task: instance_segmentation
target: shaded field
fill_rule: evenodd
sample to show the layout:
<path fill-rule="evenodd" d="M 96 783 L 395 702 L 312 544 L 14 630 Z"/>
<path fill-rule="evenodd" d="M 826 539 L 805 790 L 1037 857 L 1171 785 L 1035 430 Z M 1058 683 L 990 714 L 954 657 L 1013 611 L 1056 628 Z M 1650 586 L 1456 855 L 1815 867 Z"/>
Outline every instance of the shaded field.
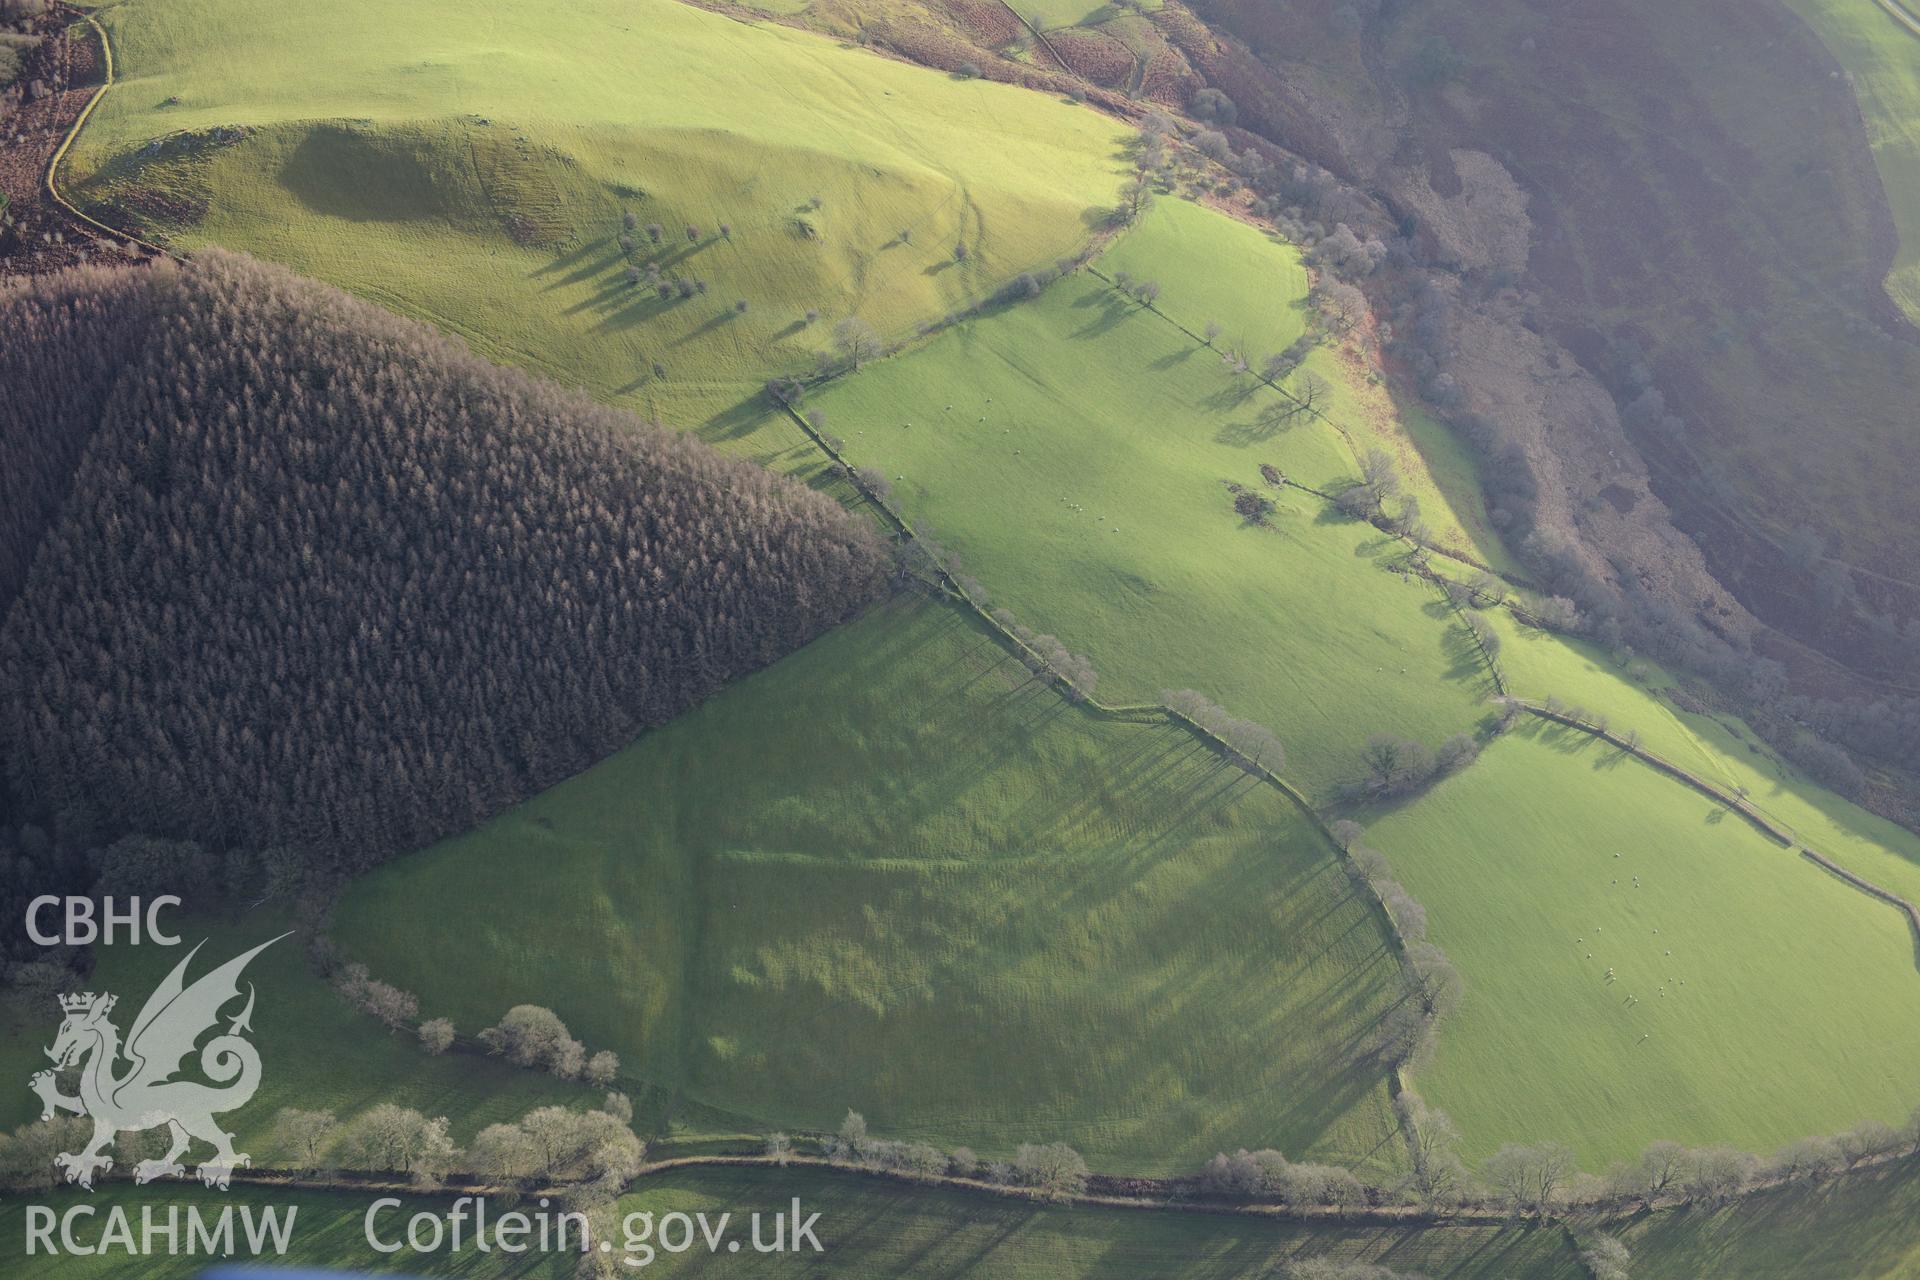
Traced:
<path fill-rule="evenodd" d="M 1718 1280 L 1723 1277 L 1759 1280 L 1888 1280 L 1920 1274 L 1920 1178 L 1911 1159 L 1883 1168 L 1819 1182 L 1801 1184 L 1750 1196 L 1728 1206 L 1691 1208 L 1642 1216 L 1621 1233 L 1633 1253 L 1632 1275 L 1650 1280 Z"/>
<path fill-rule="evenodd" d="M 1371 827 L 1370 838 L 1429 911 L 1432 935 L 1461 969 L 1468 990 L 1418 1083 L 1426 1096 L 1453 1115 L 1476 1157 L 1507 1141 L 1565 1141 L 1591 1170 L 1630 1156 L 1655 1137 L 1768 1152 L 1797 1137 L 1847 1128 L 1864 1119 L 1901 1121 L 1916 1102 L 1909 1064 L 1920 1045 L 1920 977 L 1905 917 L 1806 863 L 1718 805 L 1591 736 L 1527 718 L 1468 769 Z"/>
<path fill-rule="evenodd" d="M 1583 1274 L 1561 1229 L 1548 1226 L 1388 1226 L 1294 1223 L 1212 1215 L 1048 1206 L 958 1190 L 925 1188 L 824 1171 L 710 1168 L 669 1171 L 649 1177 L 619 1202 L 621 1214 L 707 1213 L 710 1221 L 731 1213 L 729 1232 L 743 1241 L 740 1252 L 708 1256 L 704 1244 L 680 1255 L 657 1249 L 643 1274 L 896 1276 L 1071 1280 L 1076 1277 L 1191 1277 L 1217 1280 L 1268 1275 L 1287 1261 L 1312 1257 L 1371 1263 L 1444 1280 L 1575 1280 Z M 566 1253 L 510 1259 L 494 1253 L 376 1255 L 366 1244 L 361 1222 L 374 1193 L 274 1192 L 240 1186 L 220 1202 L 246 1206 L 281 1205 L 297 1208 L 295 1247 L 285 1261 L 298 1265 L 400 1266 L 417 1275 L 570 1277 L 579 1259 Z M 200 1259 L 50 1258 L 43 1255 L 12 1266 L 21 1280 L 64 1280 L 68 1277 L 186 1277 L 199 1274 Z M 796 1197 L 811 1215 L 823 1252 L 757 1255 L 751 1248 L 751 1214 L 762 1213 L 770 1239 L 772 1215 L 787 1211 Z M 140 1205 L 170 1203 L 161 1194 L 114 1185 L 92 1198 L 94 1205 L 126 1207 L 138 1229 Z M 377 1220 L 384 1239 L 394 1239 L 412 1211 L 446 1208 L 446 1198 L 412 1197 Z M 24 1225 L 20 1201 L 0 1202 L 0 1245 L 21 1253 Z M 62 1194 L 47 1200 L 58 1211 L 83 1198 Z"/>
<path fill-rule="evenodd" d="M 880 1133 L 1001 1152 L 1025 1140 L 1070 1140 L 1103 1170 L 1184 1171 L 1223 1147 L 1263 1145 L 1386 1171 L 1402 1161 L 1371 1036 L 1404 989 L 1377 910 L 1353 889 L 1321 837 L 1288 803 L 1171 726 L 1104 721 L 1062 703 L 957 609 L 904 603 L 849 625 L 506 817 L 362 878 L 342 901 L 335 933 L 346 951 L 465 1025 L 482 1025 L 518 1001 L 550 1003 L 589 1044 L 617 1047 L 632 1072 L 764 1127 L 832 1128 L 852 1106 Z"/>
<path fill-rule="evenodd" d="M 78 199 L 188 245 L 215 243 L 265 256 L 461 334 L 485 355 L 585 387 L 620 405 L 690 426 L 739 403 L 771 373 L 809 366 L 837 319 L 854 313 L 894 337 L 1080 246 L 1116 187 L 1118 125 L 1088 110 L 1003 85 L 958 80 L 779 26 L 757 26 L 667 0 L 473 9 L 448 0 L 396 9 L 362 0 L 320 8 L 282 1 L 141 0 L 103 10 L 126 75 L 84 134 L 66 179 Z M 651 263 L 706 290 L 668 301 L 622 278 L 627 266 Z M 621 251 L 622 212 L 635 215 L 635 251 Z"/>
<path fill-rule="evenodd" d="M 1512 1277 L 1547 1280 L 1581 1274 L 1563 1233 L 1552 1227 L 1437 1227 L 1298 1224 L 1201 1214 L 1155 1213 L 1091 1207 L 1060 1208 L 1019 1203 L 957 1190 L 933 1190 L 811 1171 L 793 1171 L 776 1182 L 761 1176 L 762 1170 L 680 1170 L 644 1183 L 621 1202 L 622 1209 L 716 1211 L 731 1207 L 777 1207 L 796 1195 L 808 1209 L 822 1211 L 824 1258 L 835 1274 L 1063 1278 L 1096 1275 L 1230 1277 L 1271 1275 L 1289 1260 L 1320 1257 L 1382 1265 L 1435 1278 Z M 712 1270 L 778 1274 L 794 1259 L 730 1260 Z"/>

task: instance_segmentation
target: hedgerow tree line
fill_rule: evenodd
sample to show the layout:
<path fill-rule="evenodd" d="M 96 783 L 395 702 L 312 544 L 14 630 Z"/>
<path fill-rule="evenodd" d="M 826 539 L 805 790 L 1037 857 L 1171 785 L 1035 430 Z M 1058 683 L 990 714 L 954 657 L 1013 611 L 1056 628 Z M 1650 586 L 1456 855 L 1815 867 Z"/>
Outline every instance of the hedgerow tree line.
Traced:
<path fill-rule="evenodd" d="M 1379 1051 L 1396 1063 L 1417 1065 L 1431 1053 L 1443 1021 L 1455 1010 L 1464 991 L 1464 980 L 1444 952 L 1427 938 L 1427 911 L 1393 875 L 1385 855 L 1364 843 L 1364 829 L 1352 819 L 1339 819 L 1327 828 L 1334 842 L 1345 851 L 1348 873 L 1380 902 L 1400 940 L 1411 989 L 1410 996 L 1386 1012 L 1375 1035 Z"/>
<path fill-rule="evenodd" d="M 6 884 L 47 891 L 86 873 L 87 853 L 130 833 L 193 842 L 210 850 L 290 850 L 310 863 L 350 871 L 474 825 L 678 715 L 733 677 L 768 664 L 864 607 L 885 589 L 890 561 L 881 541 L 829 499 L 706 446 L 471 356 L 460 344 L 325 287 L 240 257 L 210 251 L 185 267 L 90 269 L 8 286 L 0 295 L 0 373 L 29 393 L 0 399 L 1 587 L 14 595 L 0 632 L 0 752 L 8 791 Z"/>
<path fill-rule="evenodd" d="M 580 1111 L 554 1104 L 533 1109 L 517 1120 L 486 1126 L 464 1147 L 454 1141 L 448 1116 L 430 1117 L 413 1108 L 385 1102 L 344 1118 L 331 1108 L 282 1108 L 275 1116 L 267 1147 L 257 1163 L 324 1180 L 343 1172 L 400 1174 L 425 1191 L 440 1187 L 456 1172 L 509 1188 L 567 1185 L 569 1203 L 581 1207 L 614 1199 L 640 1171 L 647 1147 L 632 1131 L 633 1108 L 625 1095 L 610 1091 L 598 1105 Z M 81 1117 L 60 1117 L 25 1125 L 0 1138 L 0 1175 L 15 1186 L 49 1189 L 58 1177 L 53 1154 L 85 1142 L 91 1124 Z M 169 1144 L 166 1127 L 119 1133 L 110 1152 L 116 1166 L 124 1169 L 164 1154 Z"/>
<path fill-rule="evenodd" d="M 946 1152 L 928 1143 L 883 1139 L 871 1133 L 863 1114 L 849 1109 L 837 1131 L 820 1139 L 821 1152 L 834 1163 L 922 1178 L 949 1176 L 977 1179 L 1001 1186 L 1026 1188 L 1046 1197 L 1074 1196 L 1084 1191 L 1091 1173 L 1079 1151 L 1064 1143 L 1021 1143 L 1011 1158 L 982 1160 L 967 1146 Z M 791 1140 L 782 1132 L 765 1138 L 764 1153 L 781 1163 L 791 1156 Z"/>
<path fill-rule="evenodd" d="M 1765 1158 L 1724 1145 L 1690 1147 L 1666 1139 L 1649 1143 L 1637 1158 L 1616 1162 L 1599 1175 L 1580 1170 L 1574 1151 L 1559 1142 L 1507 1143 L 1473 1167 L 1458 1154 L 1459 1134 L 1448 1117 L 1409 1088 L 1396 1097 L 1395 1108 L 1411 1152 L 1410 1172 L 1389 1182 L 1365 1182 L 1339 1166 L 1292 1162 L 1277 1149 L 1217 1155 L 1201 1168 L 1195 1180 L 1202 1193 L 1238 1200 L 1275 1203 L 1297 1208 L 1411 1204 L 1442 1212 L 1472 1207 L 1540 1217 L 1576 1208 L 1624 1214 L 1681 1202 L 1717 1206 L 1763 1186 L 1806 1182 L 1893 1157 L 1920 1158 L 1920 1107 L 1900 1129 L 1872 1120 L 1838 1134 L 1797 1139 Z M 1622 1267 L 1625 1261 L 1612 1246 L 1588 1242 L 1598 1260 Z"/>
<path fill-rule="evenodd" d="M 612 1050 L 593 1051 L 571 1035 L 566 1024 L 550 1008 L 529 1004 L 514 1005 L 497 1023 L 481 1030 L 471 1043 L 486 1054 L 503 1057 L 517 1067 L 545 1072 L 561 1080 L 580 1081 L 603 1087 L 614 1082 L 620 1071 L 620 1057 Z M 375 1018 L 390 1031 L 410 1030 L 428 1055 L 439 1056 L 456 1046 L 457 1030 L 451 1019 L 443 1017 L 422 1018 L 419 1000 L 413 993 L 371 976 L 366 965 L 349 961 L 323 972 L 336 992 L 351 1006 Z"/>

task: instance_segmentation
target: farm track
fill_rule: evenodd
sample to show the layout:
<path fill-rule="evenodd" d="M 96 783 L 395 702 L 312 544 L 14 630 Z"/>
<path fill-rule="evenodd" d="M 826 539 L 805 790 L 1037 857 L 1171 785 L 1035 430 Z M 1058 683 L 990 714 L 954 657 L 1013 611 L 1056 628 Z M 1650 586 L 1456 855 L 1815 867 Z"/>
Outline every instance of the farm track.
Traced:
<path fill-rule="evenodd" d="M 79 265 L 94 255 L 124 261 L 130 247 L 128 238 L 83 216 L 63 199 L 53 181 L 53 172 L 103 92 L 111 56 L 105 42 L 91 43 L 80 34 L 91 19 L 67 9 L 52 12 L 35 33 L 43 37 L 24 74 L 48 83 L 52 89 L 18 108 L 7 123 L 14 142 L 0 150 L 0 203 L 16 221 L 11 230 L 0 230 L 0 275 L 34 275 Z"/>
<path fill-rule="evenodd" d="M 113 227 L 88 215 L 64 196 L 58 186 L 59 167 L 92 114 L 116 83 L 112 46 L 105 28 L 90 14 L 81 13 L 78 17 L 90 28 L 98 39 L 103 69 L 103 79 L 81 110 L 48 162 L 44 182 L 47 195 L 65 213 L 93 233 L 136 246 L 158 256 L 177 257 L 168 251 L 137 236 Z"/>

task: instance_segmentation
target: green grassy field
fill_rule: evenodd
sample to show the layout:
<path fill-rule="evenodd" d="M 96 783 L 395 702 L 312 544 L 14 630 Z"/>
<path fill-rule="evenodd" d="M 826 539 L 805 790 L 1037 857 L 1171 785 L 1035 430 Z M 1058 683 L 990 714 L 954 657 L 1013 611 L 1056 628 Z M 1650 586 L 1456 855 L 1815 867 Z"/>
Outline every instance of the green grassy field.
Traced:
<path fill-rule="evenodd" d="M 732 1215 L 728 1234 L 751 1240 L 750 1214 L 773 1215 L 798 1196 L 806 1214 L 817 1212 L 822 1253 L 756 1255 L 750 1247 L 709 1258 L 703 1245 L 679 1255 L 658 1249 L 641 1274 L 975 1277 L 979 1280 L 1074 1280 L 1079 1277 L 1192 1277 L 1203 1280 L 1269 1276 L 1285 1261 L 1311 1257 L 1370 1262 L 1443 1280 L 1577 1280 L 1582 1274 L 1563 1233 L 1554 1227 L 1313 1225 L 1207 1215 L 1054 1207 L 968 1192 L 930 1189 L 824 1171 L 709 1168 L 674 1171 L 649 1177 L 619 1203 L 621 1213 Z M 361 1222 L 372 1193 L 289 1193 L 242 1187 L 218 1203 L 293 1205 L 298 1211 L 289 1264 L 395 1268 L 428 1275 L 569 1277 L 575 1273 L 573 1255 L 526 1256 L 518 1267 L 499 1253 L 377 1256 L 366 1244 Z M 161 1280 L 198 1275 L 202 1260 L 40 1257 L 11 1262 L 8 1274 L 27 1280 L 138 1276 Z M 0 1201 L 0 1243 L 18 1259 L 25 1250 L 22 1202 Z M 138 1207 L 160 1197 L 117 1184 L 93 1196 L 93 1204 L 126 1206 L 138 1231 Z M 418 1197 L 378 1219 L 383 1232 L 420 1208 L 444 1208 L 447 1201 Z M 61 1194 L 47 1200 L 59 1212 L 79 1198 Z"/>
<path fill-rule="evenodd" d="M 1728 1143 L 1765 1153 L 1796 1137 L 1846 1128 L 1863 1119 L 1902 1120 L 1916 1102 L 1908 1064 L 1920 1045 L 1920 985 L 1912 937 L 1902 916 L 1785 850 L 1727 811 L 1592 737 L 1528 718 L 1465 771 L 1372 826 L 1369 837 L 1430 912 L 1430 931 L 1466 978 L 1467 992 L 1418 1084 L 1456 1118 L 1474 1155 L 1484 1155 L 1504 1141 L 1565 1140 L 1595 1170 L 1661 1137 L 1692 1144 Z"/>
<path fill-rule="evenodd" d="M 1806 844 L 1886 888 L 1920 902 L 1920 838 L 1808 780 L 1736 717 L 1686 712 L 1656 691 L 1678 683 L 1654 664 L 1638 663 L 1645 676 L 1638 679 L 1596 646 L 1578 640 L 1549 635 L 1517 623 L 1505 610 L 1483 613 L 1503 636 L 1501 663 L 1513 692 L 1540 702 L 1550 695 L 1608 716 L 1614 732 L 1639 731 L 1645 747 L 1730 792 L 1744 786 L 1750 803 Z"/>
<path fill-rule="evenodd" d="M 1215 348 L 1242 352 L 1257 367 L 1267 354 L 1283 351 L 1307 328 L 1309 276 L 1297 249 L 1266 230 L 1182 199 L 1160 199 L 1138 224 L 1100 256 L 1099 271 L 1158 281 L 1165 289 L 1155 308 L 1191 333 L 1204 334 L 1210 322 L 1221 327 Z M 1397 399 L 1372 377 L 1350 342 L 1319 345 L 1309 353 L 1303 371 L 1324 379 L 1329 389 L 1323 413 L 1357 452 L 1379 447 L 1395 459 L 1404 493 L 1417 499 L 1437 544 L 1503 570 L 1518 569 L 1488 520 L 1475 466 L 1463 443 L 1417 405 Z"/>
<path fill-rule="evenodd" d="M 449 1118 L 457 1139 L 548 1102 L 585 1105 L 599 1100 L 596 1092 L 486 1058 L 459 1054 L 429 1057 L 410 1034 L 388 1034 L 372 1017 L 354 1011 L 307 969 L 300 932 L 262 951 L 245 973 L 258 992 L 253 1025 L 263 1064 L 261 1087 L 246 1107 L 220 1117 L 260 1165 L 274 1163 L 268 1138 L 275 1113 L 282 1107 L 331 1108 L 344 1120 L 377 1103 L 391 1102 Z M 207 939 L 188 974 L 189 979 L 294 926 L 281 915 L 262 909 L 234 919 L 178 918 L 167 923 L 182 939 L 182 946 L 122 945 L 95 947 L 97 966 L 86 987 L 119 995 L 116 1021 L 125 1032 L 148 994 L 202 937 Z M 0 1041 L 0 1074 L 21 1086 L 4 1090 L 0 1124 L 8 1128 L 38 1118 L 40 1103 L 23 1085 L 32 1073 L 47 1066 L 42 1049 L 53 1042 L 61 1016 L 50 998 L 44 1008 L 8 1008 Z"/>
<path fill-rule="evenodd" d="M 1102 253 L 1098 266 L 1109 277 L 1122 272 L 1159 282 L 1165 290 L 1155 305 L 1198 333 L 1210 320 L 1222 328 L 1215 345 L 1221 350 L 1238 349 L 1255 358 L 1285 349 L 1307 329 L 1309 274 L 1296 248 L 1269 232 L 1180 198 L 1154 200 L 1137 224 Z"/>
<path fill-rule="evenodd" d="M 1023 1140 L 1070 1140 L 1102 1168 L 1149 1171 L 1188 1169 L 1221 1147 L 1272 1145 L 1381 1170 L 1401 1162 L 1380 1066 L 1364 1049 L 1378 1017 L 1404 990 L 1375 909 L 1352 890 L 1326 845 L 1288 803 L 1170 726 L 1102 721 L 1036 685 L 964 613 L 932 604 L 899 604 L 843 629 L 475 833 L 389 865 L 354 885 L 337 914 L 343 948 L 464 1024 L 479 1025 L 518 1001 L 550 1002 L 589 1044 L 617 1047 L 632 1070 L 763 1127 L 831 1128 L 853 1106 L 881 1133 L 1003 1152 Z"/>
<path fill-rule="evenodd" d="M 1888 292 L 1908 315 L 1920 323 L 1920 40 L 1872 0 L 1788 0 L 1788 6 L 1808 23 L 1847 72 L 1858 99 L 1873 154 L 1902 244 L 1886 282 Z"/>
<path fill-rule="evenodd" d="M 899 335 L 1081 245 L 1117 187 L 1118 124 L 1087 109 L 1007 86 L 953 78 L 779 26 L 758 26 L 667 0 L 471 7 L 443 0 L 395 9 L 362 0 L 320 7 L 281 0 L 140 0 L 103 9 L 125 78 L 90 122 L 67 177 L 80 199 L 105 201 L 189 245 L 217 243 L 273 259 L 464 335 L 482 352 L 686 426 L 734 407 L 772 373 L 808 366 L 840 317 L 857 313 L 886 335 Z M 706 294 L 665 303 L 620 278 L 628 259 L 708 283 Z M 636 215 L 638 250 L 624 257 L 617 244 L 623 209 Z M 245 136 L 214 141 L 208 131 L 239 128 Z M 656 249 L 644 229 L 655 222 L 665 230 Z"/>
<path fill-rule="evenodd" d="M 869 367 L 811 399 L 854 462 L 882 471 L 907 514 L 958 554 L 998 604 L 1092 657 L 1106 701 L 1152 700 L 1164 689 L 1192 687 L 1279 732 L 1291 755 L 1286 772 L 1321 800 L 1361 772 L 1358 751 L 1370 732 L 1390 729 L 1434 742 L 1477 721 L 1491 688 L 1464 644 L 1465 635 L 1424 586 L 1381 569 L 1400 544 L 1299 491 L 1278 492 L 1270 527 L 1251 526 L 1235 513 L 1227 481 L 1263 491 L 1262 462 L 1320 486 L 1354 476 L 1354 462 L 1338 434 L 1321 424 L 1276 420 L 1286 403 L 1275 393 L 1226 371 L 1214 353 L 1088 276 L 1075 274 L 1034 300 L 961 325 L 915 351 Z"/>
<path fill-rule="evenodd" d="M 1078 25 L 1097 15 L 1107 7 L 1106 0 L 1018 0 L 1011 6 L 1022 16 L 1042 31 Z"/>

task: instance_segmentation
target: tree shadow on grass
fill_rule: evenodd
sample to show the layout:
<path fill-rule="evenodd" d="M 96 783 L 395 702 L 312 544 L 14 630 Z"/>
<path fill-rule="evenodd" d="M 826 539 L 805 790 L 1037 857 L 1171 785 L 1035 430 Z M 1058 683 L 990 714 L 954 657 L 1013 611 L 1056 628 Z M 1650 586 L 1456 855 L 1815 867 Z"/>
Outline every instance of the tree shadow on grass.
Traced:
<path fill-rule="evenodd" d="M 672 300 L 659 298 L 655 291 L 643 283 L 631 284 L 617 275 L 597 283 L 589 295 L 563 309 L 562 315 L 573 316 L 591 312 L 603 317 L 596 329 L 603 330 L 612 326 L 616 318 L 626 312 L 637 310 L 645 312 L 639 319 L 648 319 L 669 309 Z"/>
<path fill-rule="evenodd" d="M 590 280 L 624 262 L 624 256 L 612 241 L 600 239 L 585 243 L 579 247 L 556 257 L 549 263 L 528 273 L 529 280 L 546 280 L 541 292 L 549 292 Z"/>
<path fill-rule="evenodd" d="M 618 332 L 664 317 L 691 300 L 677 297 L 662 298 L 644 284 L 633 287 L 617 282 L 604 287 L 593 299 L 569 309 L 569 313 L 579 313 L 591 309 L 601 312 L 601 319 L 594 324 L 592 332 L 599 334 Z M 620 299 L 623 294 L 628 295 L 624 303 Z"/>
<path fill-rule="evenodd" d="M 1238 409 L 1259 394 L 1263 384 L 1250 377 L 1234 376 L 1219 390 L 1202 399 L 1202 407 L 1212 413 L 1224 413 Z"/>
<path fill-rule="evenodd" d="M 1071 338 L 1081 340 L 1095 339 L 1110 332 L 1131 317 L 1135 310 L 1135 306 L 1109 290 L 1102 289 L 1082 294 L 1072 305 L 1077 309 L 1094 309 L 1099 312 L 1095 317 L 1070 333 Z"/>
<path fill-rule="evenodd" d="M 1216 443 L 1238 448 L 1244 448 L 1268 442 L 1292 428 L 1297 416 L 1292 407 L 1276 401 L 1259 409 L 1255 417 L 1248 421 L 1227 423 L 1218 429 L 1213 438 Z"/>
<path fill-rule="evenodd" d="M 697 436 L 710 444 L 739 439 L 752 434 L 765 425 L 767 419 L 778 412 L 768 404 L 764 395 L 754 394 L 708 418 L 694 429 Z"/>
<path fill-rule="evenodd" d="M 1334 502 L 1324 502 L 1319 505 L 1314 521 L 1315 525 L 1363 525 L 1368 523 L 1357 516 L 1350 514 Z M 1338 493 L 1351 486 L 1336 482 L 1328 491 Z"/>
<path fill-rule="evenodd" d="M 743 966 L 753 981 L 722 981 L 705 1030 L 752 1055 L 780 1043 L 774 1081 L 713 1061 L 711 1087 L 747 1107 L 774 1098 L 839 1094 L 834 1082 L 861 1079 L 869 1120 L 993 1144 L 1046 1110 L 1055 1136 L 1094 1148 L 1122 1117 L 1160 1116 L 1157 1126 L 1181 1134 L 1171 1159 L 1197 1162 L 1213 1149 L 1278 1142 L 1299 1156 L 1333 1134 L 1385 1082 L 1385 1067 L 1365 1051 L 1399 986 L 1384 934 L 1316 831 L 1282 798 L 1176 725 L 1122 725 L 1089 716 L 1025 673 L 978 621 L 954 607 L 919 605 L 910 645 L 938 644 L 917 669 L 933 672 L 891 713 L 922 728 L 886 778 L 858 784 L 885 789 L 883 810 L 849 799 L 849 812 L 891 815 L 865 837 L 885 862 L 781 863 L 791 889 L 749 888 L 769 864 L 728 864 L 712 873 L 761 904 L 723 926 L 707 969 L 716 979 Z M 852 972 L 874 962 L 891 972 L 872 1000 L 818 999 L 812 980 L 758 959 L 769 947 Z M 927 1062 L 946 1062 L 936 1083 L 909 1069 L 876 1089 L 871 1064 Z M 970 813 L 985 843 L 953 846 L 938 838 L 951 814 Z M 1287 939 L 1286 946 L 1205 944 L 1191 926 L 1204 918 L 1232 937 Z M 887 638 L 860 666 L 899 671 L 898 642 Z M 1190 1101 L 1169 1112 L 1163 1090 L 1170 1069 Z M 1375 1119 L 1349 1157 L 1392 1137 Z M 825 748 L 782 791 L 839 757 Z"/>
<path fill-rule="evenodd" d="M 706 336 L 710 333 L 740 319 L 740 313 L 729 307 L 716 314 L 693 329 L 679 336 L 669 344 L 671 348 L 678 348 Z"/>
<path fill-rule="evenodd" d="M 1786 1275 L 1840 1280 L 1897 1273 L 1920 1246 L 1920 1169 L 1909 1159 L 1883 1166 L 1753 1194 L 1721 1207 L 1698 1206 L 1637 1215 L 1625 1233 L 1634 1258 L 1634 1274 L 1673 1276 Z"/>
<path fill-rule="evenodd" d="M 1461 681 L 1472 679 L 1490 681 L 1484 657 L 1477 642 L 1464 626 L 1456 624 L 1448 626 L 1441 650 L 1447 662 L 1444 678 L 1450 681 Z"/>
<path fill-rule="evenodd" d="M 1380 531 L 1368 521 L 1356 521 L 1364 528 L 1354 550 L 1355 558 L 1377 561 L 1399 554 L 1404 545 L 1399 539 Z"/>
<path fill-rule="evenodd" d="M 1553 720 L 1528 714 L 1523 721 L 1517 722 L 1512 732 L 1535 741 L 1564 755 L 1580 755 L 1593 751 L 1599 740 L 1590 734 Z"/>

